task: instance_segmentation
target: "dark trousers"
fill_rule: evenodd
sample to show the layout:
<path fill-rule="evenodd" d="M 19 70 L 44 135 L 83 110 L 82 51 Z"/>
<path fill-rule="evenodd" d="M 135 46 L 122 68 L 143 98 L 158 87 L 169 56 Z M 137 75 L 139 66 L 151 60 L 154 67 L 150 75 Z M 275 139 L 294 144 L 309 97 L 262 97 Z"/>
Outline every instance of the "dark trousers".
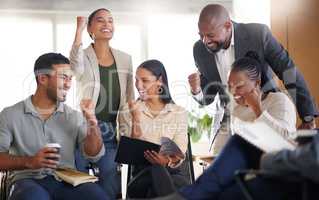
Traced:
<path fill-rule="evenodd" d="M 179 188 L 183 186 L 188 185 L 189 182 L 187 178 L 178 171 L 180 170 L 170 170 L 162 166 L 158 165 L 152 165 L 146 167 L 143 169 L 139 170 L 141 175 L 136 175 L 140 178 L 137 178 L 129 185 L 128 190 L 128 196 L 131 198 L 150 198 L 164 196 L 170 194 L 174 192 Z"/>
<path fill-rule="evenodd" d="M 196 180 L 194 184 L 185 187 L 180 190 L 182 196 L 187 199 L 208 199 L 217 198 L 224 188 L 231 186 L 235 182 L 234 175 L 235 171 L 241 169 L 257 169 L 262 152 L 238 136 L 234 134 L 229 140 L 211 166 Z"/>
<path fill-rule="evenodd" d="M 94 183 L 85 183 L 75 187 L 69 184 L 55 180 L 55 177 L 49 176 L 43 179 L 24 179 L 16 181 L 11 187 L 10 192 L 9 200 L 68 200 L 72 199 L 81 200 L 85 200 L 89 199 L 92 200 L 109 200 L 105 193 L 100 187 L 100 186 Z"/>

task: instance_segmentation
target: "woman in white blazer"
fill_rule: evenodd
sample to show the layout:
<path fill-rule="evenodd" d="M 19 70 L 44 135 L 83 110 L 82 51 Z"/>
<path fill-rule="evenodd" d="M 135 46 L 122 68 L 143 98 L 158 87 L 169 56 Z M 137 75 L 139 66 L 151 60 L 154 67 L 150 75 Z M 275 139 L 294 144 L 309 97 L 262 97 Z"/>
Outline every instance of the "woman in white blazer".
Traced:
<path fill-rule="evenodd" d="M 114 30 L 113 22 L 113 18 L 109 10 L 101 8 L 92 13 L 87 19 L 84 17 L 77 17 L 77 25 L 75 39 L 70 54 L 71 66 L 76 76 L 77 82 L 77 94 L 78 100 L 85 98 L 92 99 L 95 105 L 95 113 L 98 120 L 106 151 L 105 155 L 99 160 L 97 164 L 100 170 L 99 183 L 111 199 L 115 199 L 120 190 L 120 178 L 117 172 L 117 166 L 114 160 L 117 146 L 116 135 L 117 119 L 119 114 L 121 114 L 121 108 L 130 100 L 134 100 L 134 94 L 132 78 L 132 63 L 131 56 L 125 53 L 110 47 L 109 42 L 112 39 Z M 85 49 L 82 49 L 82 37 L 83 31 L 86 27 L 89 34 L 94 42 Z M 77 156 L 77 166 L 80 170 L 84 170 L 87 163 L 84 159 Z"/>

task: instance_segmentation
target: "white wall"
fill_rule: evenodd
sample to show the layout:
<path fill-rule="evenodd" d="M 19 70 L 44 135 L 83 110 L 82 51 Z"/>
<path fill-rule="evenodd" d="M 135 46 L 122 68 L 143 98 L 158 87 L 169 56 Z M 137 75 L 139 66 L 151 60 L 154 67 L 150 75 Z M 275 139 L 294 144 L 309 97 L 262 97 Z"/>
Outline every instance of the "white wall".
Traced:
<path fill-rule="evenodd" d="M 33 77 L 33 65 L 37 57 L 44 52 L 52 51 L 53 48 L 52 39 L 53 34 L 51 21 L 47 19 L 36 18 L 32 17 L 28 18 L 22 18 L 14 16 L 8 17 L 0 17 L 1 30 L 0 41 L 0 53 L 1 61 L 0 72 L 1 76 L 0 81 L 0 89 L 1 93 L 0 110 L 4 107 L 13 104 L 29 95 L 34 91 L 35 81 Z"/>
<path fill-rule="evenodd" d="M 233 0 L 233 4 L 234 20 L 244 23 L 262 23 L 267 25 L 270 26 L 270 0 Z"/>

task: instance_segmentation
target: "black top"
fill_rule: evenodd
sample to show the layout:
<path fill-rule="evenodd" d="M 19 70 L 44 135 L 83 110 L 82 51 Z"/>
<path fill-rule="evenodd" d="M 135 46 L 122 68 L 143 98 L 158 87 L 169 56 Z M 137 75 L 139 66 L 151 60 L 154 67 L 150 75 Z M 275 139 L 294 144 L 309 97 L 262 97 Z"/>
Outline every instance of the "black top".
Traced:
<path fill-rule="evenodd" d="M 117 68 L 115 61 L 111 66 L 107 66 L 107 67 L 99 65 L 100 79 L 100 92 L 95 111 L 97 119 L 106 122 L 115 122 L 117 117 L 120 101 L 121 95 L 120 90 L 120 86 Z"/>

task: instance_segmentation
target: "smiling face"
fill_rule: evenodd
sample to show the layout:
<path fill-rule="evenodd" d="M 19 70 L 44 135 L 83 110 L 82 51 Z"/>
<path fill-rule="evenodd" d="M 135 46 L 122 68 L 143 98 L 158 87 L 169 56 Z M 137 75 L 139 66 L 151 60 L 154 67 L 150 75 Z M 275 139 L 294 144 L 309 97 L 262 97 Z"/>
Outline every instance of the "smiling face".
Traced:
<path fill-rule="evenodd" d="M 162 84 L 161 80 L 159 79 L 155 76 L 148 70 L 142 67 L 139 67 L 136 72 L 136 80 L 135 85 L 139 93 L 140 99 L 144 101 L 148 100 L 152 98 L 159 98 L 158 90 Z"/>
<path fill-rule="evenodd" d="M 244 71 L 236 71 L 232 70 L 230 73 L 228 80 L 229 91 L 230 91 L 234 98 L 237 104 L 242 105 L 246 105 L 245 100 L 245 95 L 249 94 L 252 90 L 259 86 L 260 82 L 261 81 L 256 81 L 250 80 L 246 72 Z"/>
<path fill-rule="evenodd" d="M 231 27 L 231 26 L 230 22 L 220 23 L 216 21 L 212 20 L 209 22 L 205 21 L 201 22 L 198 23 L 199 34 L 202 41 L 209 52 L 214 53 L 218 52 L 222 49 L 227 49 L 230 43 Z"/>
<path fill-rule="evenodd" d="M 48 98 L 54 102 L 64 102 L 66 99 L 67 93 L 71 86 L 72 78 L 72 72 L 69 64 L 55 64 L 52 67 L 53 69 L 50 73 L 45 75 L 47 78 L 45 85 Z"/>
<path fill-rule="evenodd" d="M 94 40 L 106 39 L 108 40 L 112 39 L 114 30 L 113 19 L 113 18 L 110 12 L 103 9 L 95 13 L 88 25 L 88 32 Z"/>

